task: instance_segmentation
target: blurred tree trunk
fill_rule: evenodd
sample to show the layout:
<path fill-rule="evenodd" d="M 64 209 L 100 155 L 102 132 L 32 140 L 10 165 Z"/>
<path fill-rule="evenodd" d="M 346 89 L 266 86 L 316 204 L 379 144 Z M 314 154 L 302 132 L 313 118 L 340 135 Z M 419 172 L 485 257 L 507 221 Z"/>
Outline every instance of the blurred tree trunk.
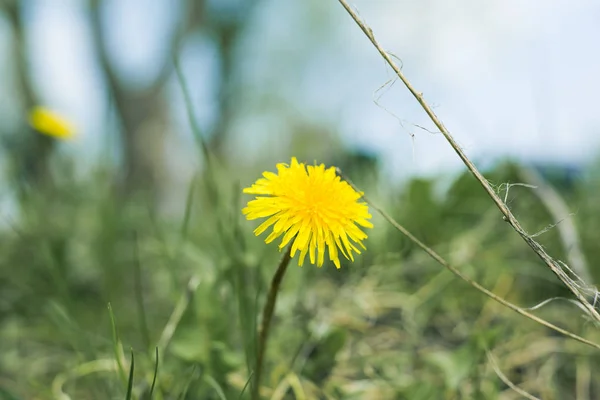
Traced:
<path fill-rule="evenodd" d="M 121 139 L 123 159 L 123 178 L 120 185 L 121 193 L 127 195 L 139 192 L 149 195 L 152 206 L 156 205 L 162 190 L 162 183 L 165 173 L 165 164 L 164 143 L 167 132 L 170 127 L 170 108 L 163 89 L 173 70 L 172 56 L 179 52 L 182 40 L 199 19 L 204 2 L 187 0 L 184 3 L 189 12 L 184 13 L 179 29 L 175 29 L 169 40 L 169 50 L 162 61 L 157 77 L 143 90 L 133 89 L 119 79 L 109 55 L 106 43 L 105 24 L 102 23 L 100 9 L 103 0 L 91 0 L 91 23 L 95 47 L 98 58 L 114 108 L 121 125 Z"/>
<path fill-rule="evenodd" d="M 221 158 L 225 157 L 225 145 L 230 134 L 230 128 L 233 117 L 235 114 L 234 106 L 235 82 L 234 70 L 235 56 L 235 45 L 239 35 L 242 25 L 238 23 L 234 24 L 217 22 L 212 24 L 211 29 L 214 33 L 218 48 L 217 49 L 220 61 L 220 65 L 217 100 L 218 106 L 218 116 L 214 127 L 210 135 L 209 148 L 216 157 Z"/>
<path fill-rule="evenodd" d="M 168 71 L 164 67 L 153 83 L 144 90 L 133 90 L 120 80 L 111 62 L 106 43 L 106 38 L 99 8 L 103 2 L 99 0 L 92 0 L 91 5 L 91 24 L 95 48 L 100 66 L 105 80 L 111 102 L 120 124 L 123 170 L 123 176 L 119 183 L 120 193 L 126 196 L 134 193 L 143 192 L 149 196 L 153 205 L 160 190 L 160 183 L 164 160 L 162 147 L 165 131 L 168 124 L 168 110 L 161 90 Z"/>
<path fill-rule="evenodd" d="M 231 134 L 231 125 L 236 113 L 235 106 L 239 85 L 236 74 L 240 67 L 237 58 L 237 45 L 259 0 L 248 0 L 234 6 L 217 3 L 207 9 L 205 0 L 181 0 L 184 10 L 179 28 L 170 37 L 170 50 L 162 62 L 160 72 L 152 83 L 142 90 L 132 88 L 120 79 L 107 48 L 105 29 L 99 9 L 104 0 L 90 0 L 90 19 L 95 49 L 115 113 L 120 124 L 121 134 L 123 172 L 119 186 L 122 194 L 127 195 L 141 191 L 149 194 L 152 204 L 156 202 L 161 192 L 161 183 L 164 177 L 165 154 L 163 148 L 166 133 L 170 125 L 170 111 L 163 90 L 165 83 L 171 75 L 173 65 L 171 56 L 177 56 L 182 40 L 197 27 L 202 26 L 202 33 L 215 41 L 219 59 L 219 69 L 217 87 L 218 118 L 210 132 L 206 132 L 210 150 L 218 158 L 226 157 L 226 145 Z M 29 64 L 26 57 L 24 35 L 22 23 L 22 3 L 17 0 L 1 0 L 14 33 L 15 43 L 15 69 L 18 75 L 18 81 L 23 98 L 23 107 L 27 111 L 39 103 L 30 81 Z M 25 142 L 15 147 L 14 156 L 18 164 L 19 176 L 31 182 L 39 182 L 47 178 L 48 160 L 52 152 L 54 142 L 51 138 L 31 133 Z"/>
<path fill-rule="evenodd" d="M 17 132 L 18 136 L 10 139 L 8 151 L 13 163 L 15 177 L 21 190 L 27 187 L 36 187 L 50 179 L 48 172 L 48 161 L 54 147 L 54 139 L 41 135 L 31 129 Z M 2 2 L 13 36 L 13 60 L 16 77 L 17 88 L 21 96 L 21 103 L 23 110 L 23 127 L 26 127 L 27 114 L 33 107 L 40 104 L 35 90 L 31 80 L 31 72 L 30 63 L 27 56 L 27 52 L 21 2 L 17 0 L 6 0 Z"/>
<path fill-rule="evenodd" d="M 218 115 L 216 123 L 209 136 L 209 149 L 219 158 L 225 157 L 226 145 L 231 133 L 230 129 L 235 115 L 235 108 L 236 94 L 240 86 L 236 76 L 237 68 L 243 68 L 243 64 L 238 63 L 236 51 L 239 40 L 243 34 L 259 1 L 260 0 L 248 0 L 243 2 L 234 10 L 229 9 L 209 15 L 205 24 L 210 34 L 216 41 L 220 64 L 217 101 L 218 105 Z"/>
<path fill-rule="evenodd" d="M 102 23 L 100 9 L 103 0 L 91 0 L 91 22 L 98 59 L 105 78 L 116 113 L 121 123 L 124 172 L 122 184 L 125 193 L 141 190 L 150 194 L 155 202 L 161 191 L 161 181 L 164 174 L 164 160 L 163 145 L 165 133 L 169 124 L 169 108 L 163 92 L 164 84 L 171 75 L 173 65 L 172 56 L 177 57 L 184 38 L 197 27 L 201 26 L 203 33 L 216 42 L 220 64 L 217 86 L 218 116 L 212 131 L 208 133 L 209 150 L 219 158 L 225 157 L 225 145 L 230 134 L 230 128 L 235 112 L 236 95 L 239 84 L 236 79 L 236 73 L 238 66 L 236 54 L 239 40 L 245 29 L 258 0 L 247 0 L 236 6 L 223 6 L 218 2 L 208 11 L 204 0 L 182 0 L 183 14 L 179 29 L 170 39 L 170 51 L 163 61 L 157 78 L 144 90 L 133 90 L 120 81 L 111 61 L 106 45 L 105 24 Z"/>

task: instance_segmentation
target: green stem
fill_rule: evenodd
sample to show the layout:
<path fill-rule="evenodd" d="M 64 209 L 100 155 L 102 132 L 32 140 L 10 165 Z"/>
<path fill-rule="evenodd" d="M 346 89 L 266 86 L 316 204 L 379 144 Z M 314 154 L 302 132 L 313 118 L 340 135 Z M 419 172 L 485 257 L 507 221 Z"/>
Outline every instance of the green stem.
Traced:
<path fill-rule="evenodd" d="M 272 279 L 267 298 L 262 314 L 262 320 L 258 335 L 258 342 L 256 363 L 256 367 L 254 373 L 254 383 L 252 398 L 254 400 L 260 399 L 260 384 L 267 341 L 270 328 L 270 324 L 274 313 L 277 297 L 282 280 L 291 259 L 290 246 L 285 251 L 285 252 Z"/>

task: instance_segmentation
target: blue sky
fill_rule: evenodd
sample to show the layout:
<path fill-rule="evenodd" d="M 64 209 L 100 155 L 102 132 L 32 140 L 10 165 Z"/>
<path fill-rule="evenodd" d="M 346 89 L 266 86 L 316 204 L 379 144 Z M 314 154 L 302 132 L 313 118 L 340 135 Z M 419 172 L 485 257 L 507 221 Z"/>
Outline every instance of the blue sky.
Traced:
<path fill-rule="evenodd" d="M 385 48 L 402 59 L 403 70 L 432 105 L 469 155 L 483 163 L 504 156 L 530 160 L 576 162 L 593 158 L 600 147 L 600 114 L 598 107 L 600 56 L 593 46 L 600 33 L 600 3 L 592 1 L 566 1 L 524 2 L 516 0 L 475 1 L 415 0 L 384 1 L 362 0 L 353 2 Z M 264 0 L 242 46 L 246 84 L 258 98 L 267 92 L 288 102 L 299 115 L 318 124 L 335 126 L 347 143 L 368 148 L 382 156 L 386 170 L 396 176 L 433 173 L 459 168 L 461 163 L 439 134 L 429 133 L 415 126 L 433 127 L 399 82 L 384 90 L 378 106 L 373 100 L 376 90 L 394 77 L 337 1 Z M 82 2 L 75 0 L 35 0 L 28 6 L 29 37 L 36 81 L 47 104 L 69 116 L 82 130 L 79 142 L 68 145 L 85 159 L 99 152 L 109 132 L 114 131 L 107 109 L 106 95 L 90 49 L 90 36 Z M 165 32 L 178 13 L 169 0 L 110 0 L 107 12 L 112 34 L 109 41 L 122 77 L 141 85 L 156 72 L 156 59 L 163 55 Z M 269 145 L 276 157 L 278 145 L 286 146 L 286 116 L 257 113 L 251 97 L 234 125 L 239 145 L 231 151 L 248 163 Z M 186 43 L 184 70 L 194 90 L 193 94 L 201 124 L 208 127 L 214 114 L 214 89 L 209 78 L 215 69 L 213 48 L 197 36 Z M 176 82 L 169 83 L 169 92 L 178 108 L 174 113 L 178 121 L 169 144 L 169 150 L 178 155 L 171 167 L 177 171 L 195 165 L 189 144 L 190 138 Z"/>

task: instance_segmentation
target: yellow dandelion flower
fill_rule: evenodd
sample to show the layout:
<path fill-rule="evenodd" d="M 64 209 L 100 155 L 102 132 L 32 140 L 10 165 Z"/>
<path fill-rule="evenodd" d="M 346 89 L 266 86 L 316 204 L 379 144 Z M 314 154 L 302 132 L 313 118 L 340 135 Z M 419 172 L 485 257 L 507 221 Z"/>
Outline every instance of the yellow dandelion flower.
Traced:
<path fill-rule="evenodd" d="M 364 249 L 362 242 L 368 236 L 358 227 L 372 228 L 367 204 L 359 200 L 363 194 L 357 192 L 337 175 L 334 167 L 327 168 L 323 165 L 306 166 L 294 157 L 289 165 L 284 163 L 277 164 L 278 173 L 267 172 L 250 187 L 243 189 L 243 193 L 259 195 L 256 199 L 249 201 L 247 206 L 242 211 L 248 220 L 269 217 L 253 232 L 258 236 L 271 226 L 274 228 L 264 242 L 269 243 L 283 235 L 279 248 L 284 248 L 295 237 L 291 250 L 291 258 L 296 252 L 300 250 L 299 263 L 301 267 L 308 252 L 311 264 L 323 265 L 326 247 L 328 248 L 329 259 L 340 269 L 338 248 L 346 259 L 354 261 L 353 252 L 361 254 L 355 243 Z"/>
<path fill-rule="evenodd" d="M 33 107 L 29 113 L 29 122 L 30 126 L 40 133 L 62 140 L 68 140 L 74 137 L 75 133 L 75 129 L 67 120 L 55 113 L 43 107 Z"/>

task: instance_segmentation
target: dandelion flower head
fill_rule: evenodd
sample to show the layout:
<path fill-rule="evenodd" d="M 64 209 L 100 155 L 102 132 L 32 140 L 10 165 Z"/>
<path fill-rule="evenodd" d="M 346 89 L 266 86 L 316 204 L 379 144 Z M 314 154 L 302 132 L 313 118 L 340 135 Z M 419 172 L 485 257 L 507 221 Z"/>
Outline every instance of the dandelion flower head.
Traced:
<path fill-rule="evenodd" d="M 268 243 L 283 235 L 279 248 L 282 249 L 294 239 L 291 249 L 292 258 L 299 251 L 299 263 L 301 267 L 308 253 L 311 264 L 322 267 L 327 247 L 330 260 L 335 264 L 336 268 L 340 268 L 339 251 L 348 260 L 354 261 L 353 251 L 360 254 L 358 247 L 365 248 L 362 242 L 368 236 L 358 227 L 372 228 L 367 204 L 360 201 L 362 194 L 356 191 L 336 174 L 334 166 L 326 169 L 323 164 L 311 166 L 300 163 L 293 157 L 290 164 L 281 163 L 277 165 L 277 173 L 267 172 L 250 187 L 243 190 L 244 193 L 257 195 L 242 211 L 248 220 L 267 218 L 254 232 L 257 236 L 272 226 L 272 231 L 264 241 Z"/>
<path fill-rule="evenodd" d="M 56 113 L 45 108 L 37 106 L 31 109 L 29 113 L 29 124 L 38 132 L 48 136 L 63 140 L 68 140 L 74 137 L 75 133 L 75 129 L 68 121 Z"/>

